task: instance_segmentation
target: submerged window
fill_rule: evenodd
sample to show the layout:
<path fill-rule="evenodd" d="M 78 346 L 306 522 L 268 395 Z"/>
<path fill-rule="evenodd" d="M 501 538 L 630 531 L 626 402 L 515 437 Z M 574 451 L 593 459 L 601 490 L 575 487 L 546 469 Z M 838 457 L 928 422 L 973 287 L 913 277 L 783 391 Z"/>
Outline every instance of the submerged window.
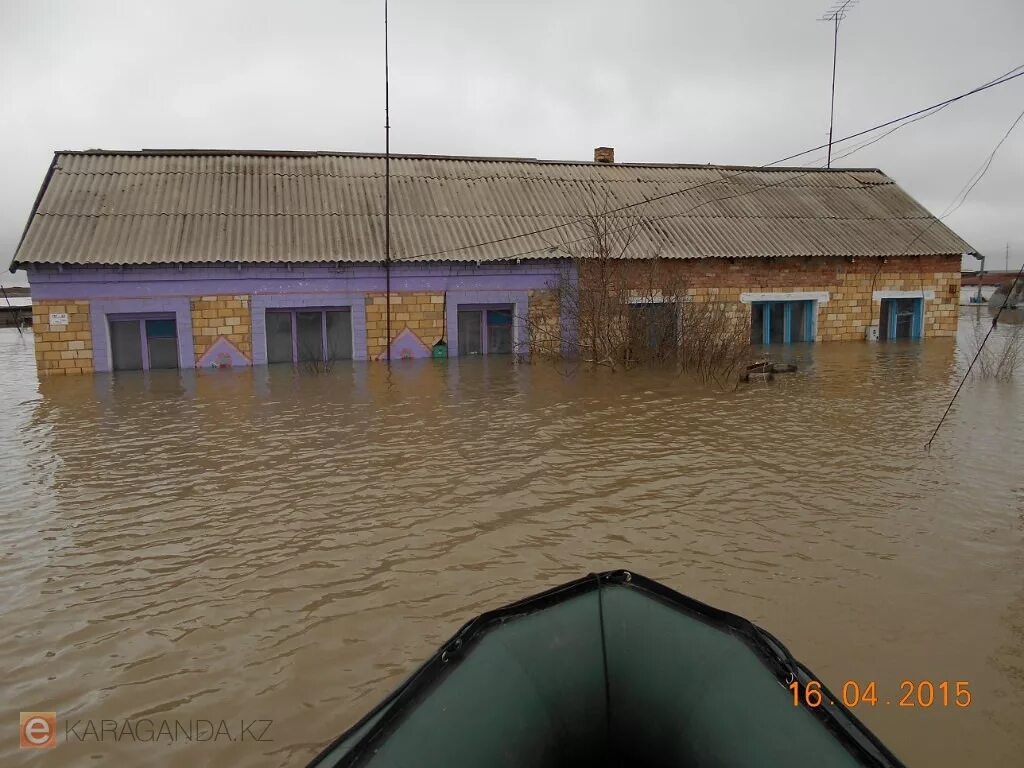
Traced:
<path fill-rule="evenodd" d="M 292 322 L 292 312 L 267 312 L 265 325 L 266 331 L 268 363 L 293 362 Z"/>
<path fill-rule="evenodd" d="M 267 363 L 323 361 L 352 359 L 352 342 L 351 313 L 349 309 L 303 309 L 299 310 L 266 310 Z"/>
<path fill-rule="evenodd" d="M 879 331 L 879 338 L 883 340 L 892 340 L 904 338 L 916 339 L 921 337 L 923 321 L 923 298 L 893 298 L 881 300 Z"/>
<path fill-rule="evenodd" d="M 511 309 L 499 309 L 497 310 L 488 310 L 486 314 L 488 349 L 488 354 L 510 354 L 512 350 L 512 332 L 513 328 L 512 313 Z"/>
<path fill-rule="evenodd" d="M 796 301 L 772 301 L 754 302 L 751 306 L 751 344 L 787 344 L 813 341 L 814 337 L 813 319 L 814 315 L 814 301 L 806 300 Z"/>
<path fill-rule="evenodd" d="M 680 315 L 675 302 L 651 302 L 649 303 L 631 303 L 629 308 L 630 337 L 634 351 L 644 350 L 648 353 L 659 355 L 674 354 L 678 348 Z"/>
<path fill-rule="evenodd" d="M 297 360 L 301 362 L 317 361 L 324 360 L 324 313 L 318 312 L 295 312 L 295 318 Z"/>
<path fill-rule="evenodd" d="M 144 317 L 134 316 L 114 316 L 109 319 L 112 364 L 113 370 L 134 370 L 173 369 L 178 368 L 178 346 L 176 322 L 173 315 Z"/>
<path fill-rule="evenodd" d="M 148 349 L 149 367 L 155 369 L 172 369 L 178 367 L 178 353 L 176 327 L 174 319 L 149 319 L 144 321 Z"/>
<path fill-rule="evenodd" d="M 469 309 L 459 309 L 457 318 L 458 342 L 458 354 L 462 356 L 486 354 L 509 354 L 513 352 L 513 310 L 509 307 L 498 307 L 492 308 L 482 307 Z"/>

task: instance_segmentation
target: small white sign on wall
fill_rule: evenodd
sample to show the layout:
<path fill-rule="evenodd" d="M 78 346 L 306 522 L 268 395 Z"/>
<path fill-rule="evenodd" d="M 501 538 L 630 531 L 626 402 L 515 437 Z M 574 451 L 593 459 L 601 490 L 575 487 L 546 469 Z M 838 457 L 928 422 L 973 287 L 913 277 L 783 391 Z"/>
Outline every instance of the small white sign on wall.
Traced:
<path fill-rule="evenodd" d="M 51 327 L 56 326 L 66 326 L 69 322 L 68 313 L 49 313 L 49 324 Z"/>

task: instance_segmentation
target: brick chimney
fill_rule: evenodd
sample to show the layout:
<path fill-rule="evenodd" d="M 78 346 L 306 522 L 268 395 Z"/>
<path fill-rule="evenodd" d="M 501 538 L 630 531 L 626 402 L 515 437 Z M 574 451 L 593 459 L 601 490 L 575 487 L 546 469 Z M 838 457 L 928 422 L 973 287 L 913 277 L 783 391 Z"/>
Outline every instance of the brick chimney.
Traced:
<path fill-rule="evenodd" d="M 599 163 L 614 163 L 614 148 L 610 147 L 598 147 L 594 149 L 594 162 Z"/>

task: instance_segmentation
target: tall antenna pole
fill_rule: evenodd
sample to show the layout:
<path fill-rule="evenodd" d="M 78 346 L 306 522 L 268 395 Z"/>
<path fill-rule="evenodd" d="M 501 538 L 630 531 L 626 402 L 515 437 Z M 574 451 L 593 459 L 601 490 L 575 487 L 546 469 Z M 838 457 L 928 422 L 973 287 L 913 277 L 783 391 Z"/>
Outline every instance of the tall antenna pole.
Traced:
<path fill-rule="evenodd" d="M 834 22 L 834 48 L 832 78 L 830 116 L 827 168 L 831 167 L 834 120 L 835 88 L 837 65 L 838 34 L 839 28 L 839 16 L 836 14 Z"/>
<path fill-rule="evenodd" d="M 859 0 L 840 0 L 818 20 L 832 21 L 834 25 L 834 41 L 831 98 L 827 167 L 831 168 L 834 119 L 835 95 L 837 64 L 838 36 L 840 22 L 845 18 L 848 12 Z"/>
<path fill-rule="evenodd" d="M 390 135 L 389 98 L 389 65 L 388 42 L 388 1 L 384 0 L 385 74 L 385 250 L 384 259 L 386 286 L 386 359 L 389 365 L 391 362 L 391 252 L 390 203 Z"/>

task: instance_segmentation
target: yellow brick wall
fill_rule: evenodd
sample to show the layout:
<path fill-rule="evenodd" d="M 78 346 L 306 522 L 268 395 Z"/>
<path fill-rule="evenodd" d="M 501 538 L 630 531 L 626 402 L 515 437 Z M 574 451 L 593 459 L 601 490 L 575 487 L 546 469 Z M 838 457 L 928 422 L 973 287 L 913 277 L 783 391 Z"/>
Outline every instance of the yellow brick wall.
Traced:
<path fill-rule="evenodd" d="M 444 323 L 444 293 L 415 292 L 417 293 L 391 293 L 391 342 L 407 328 L 419 338 L 428 349 L 445 336 Z M 370 360 L 380 359 L 385 356 L 387 341 L 386 295 L 382 293 L 366 295 L 366 319 L 367 353 Z"/>
<path fill-rule="evenodd" d="M 529 348 L 531 352 L 546 355 L 557 355 L 561 353 L 562 340 L 560 304 L 557 290 L 529 290 L 528 295 L 528 316 Z"/>
<path fill-rule="evenodd" d="M 191 313 L 195 360 L 197 364 L 200 359 L 219 337 L 223 336 L 251 361 L 252 357 L 252 334 L 250 300 L 249 295 L 208 295 L 191 299 Z"/>
<path fill-rule="evenodd" d="M 879 324 L 881 301 L 872 299 L 874 291 L 934 291 L 934 299 L 925 299 L 923 336 L 927 338 L 956 336 L 959 308 L 960 272 L 922 274 L 909 272 L 879 273 L 874 274 L 857 271 L 840 274 L 836 282 L 813 285 L 804 284 L 772 285 L 768 290 L 779 292 L 802 291 L 829 291 L 829 302 L 818 306 L 816 341 L 863 341 L 869 326 Z M 730 301 L 739 301 L 740 289 L 721 289 L 721 295 Z"/>
<path fill-rule="evenodd" d="M 924 337 L 950 337 L 956 335 L 959 313 L 960 271 L 919 273 L 907 271 L 866 273 L 862 271 L 847 271 L 840 275 L 836 285 L 799 290 L 831 290 L 829 304 L 818 307 L 818 339 L 823 340 L 863 340 L 868 326 L 879 323 L 881 303 L 871 297 L 875 291 L 895 290 L 902 291 L 934 291 L 934 298 L 924 301 Z"/>
<path fill-rule="evenodd" d="M 959 315 L 960 259 L 958 255 L 930 257 L 902 256 L 882 260 L 875 258 L 850 261 L 844 258 L 708 259 L 677 262 L 660 266 L 675 284 L 688 286 L 687 293 L 696 301 L 717 301 L 732 305 L 739 305 L 741 293 L 752 292 L 828 291 L 829 302 L 818 307 L 816 341 L 864 340 L 867 326 L 879 323 L 880 302 L 872 299 L 874 290 L 934 291 L 934 299 L 925 300 L 923 334 L 924 338 L 956 336 Z M 640 278 L 649 273 L 649 268 L 628 264 L 623 268 L 636 270 Z M 586 265 L 580 269 L 581 281 L 588 279 Z M 740 305 L 737 310 L 749 313 L 749 306 Z"/>
<path fill-rule="evenodd" d="M 40 375 L 60 375 L 82 373 L 92 373 L 94 369 L 89 301 L 47 300 L 33 302 L 33 329 L 37 367 Z M 50 327 L 48 318 L 51 313 L 68 313 L 68 325 Z"/>

